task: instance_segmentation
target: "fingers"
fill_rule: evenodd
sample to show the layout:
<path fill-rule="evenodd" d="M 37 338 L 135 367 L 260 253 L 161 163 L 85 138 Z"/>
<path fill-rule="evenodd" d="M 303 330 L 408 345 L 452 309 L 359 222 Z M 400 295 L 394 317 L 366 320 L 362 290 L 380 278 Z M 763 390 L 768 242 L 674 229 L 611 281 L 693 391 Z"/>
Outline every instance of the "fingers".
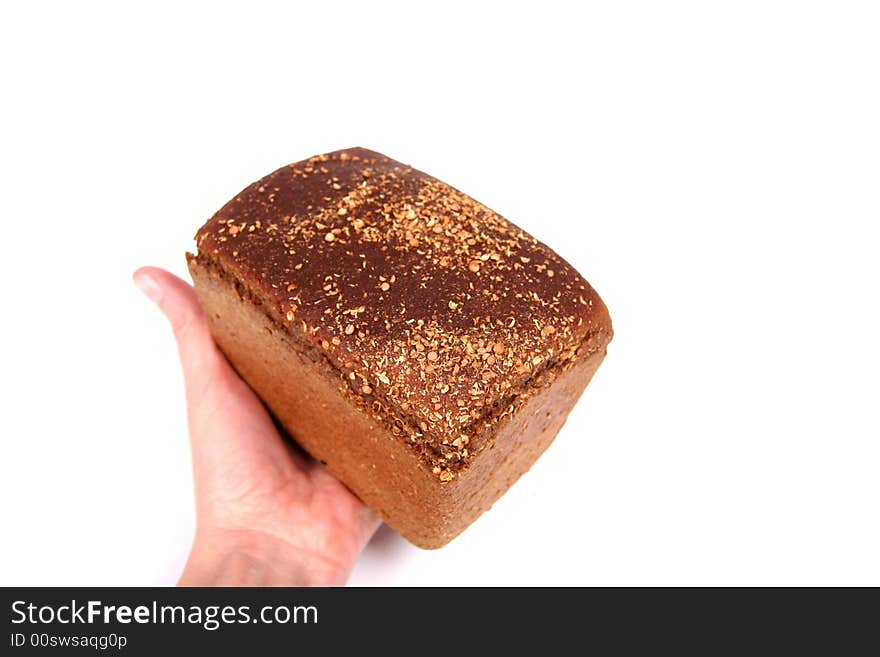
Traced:
<path fill-rule="evenodd" d="M 360 512 L 360 524 L 359 528 L 360 542 L 361 551 L 367 545 L 382 523 L 381 517 L 374 511 L 365 505 Z"/>
<path fill-rule="evenodd" d="M 138 288 L 159 307 L 170 323 L 176 339 L 185 380 L 188 399 L 192 405 L 202 398 L 212 378 L 216 376 L 218 367 L 224 361 L 212 338 L 204 313 L 191 286 L 173 274 L 158 268 L 144 267 L 135 272 L 133 278 Z"/>
<path fill-rule="evenodd" d="M 341 513 L 341 524 L 347 528 L 346 534 L 350 549 L 352 562 L 368 543 L 383 521 L 378 514 L 363 503 L 353 492 L 335 478 L 324 465 L 318 465 L 310 471 L 310 477 L 315 489 L 321 493 L 315 496 L 323 503 L 330 503 L 322 510 L 326 515 L 331 516 Z"/>

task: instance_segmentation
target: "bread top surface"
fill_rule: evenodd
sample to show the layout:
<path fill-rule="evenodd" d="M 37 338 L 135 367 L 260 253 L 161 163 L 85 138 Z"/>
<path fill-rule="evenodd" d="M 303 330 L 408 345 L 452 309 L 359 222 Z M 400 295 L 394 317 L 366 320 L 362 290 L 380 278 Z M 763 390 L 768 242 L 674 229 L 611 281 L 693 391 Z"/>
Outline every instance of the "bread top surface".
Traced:
<path fill-rule="evenodd" d="M 569 358 L 587 341 L 603 347 L 611 338 L 611 324 L 603 302 L 585 280 L 555 252 L 501 216 L 445 183 L 378 153 L 354 147 L 285 166 L 246 188 L 209 220 L 196 235 L 200 257 L 210 258 L 257 293 L 291 334 L 312 341 L 367 400 L 373 395 L 412 418 L 416 439 L 456 446 L 460 456 L 472 425 L 507 402 L 539 372 Z"/>

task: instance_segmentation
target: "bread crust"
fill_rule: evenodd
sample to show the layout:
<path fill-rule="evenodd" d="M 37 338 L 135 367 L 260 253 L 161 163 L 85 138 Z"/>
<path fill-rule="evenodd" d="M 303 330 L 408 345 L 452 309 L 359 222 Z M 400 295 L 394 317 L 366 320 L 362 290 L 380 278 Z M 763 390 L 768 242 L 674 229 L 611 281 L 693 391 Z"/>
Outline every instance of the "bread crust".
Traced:
<path fill-rule="evenodd" d="M 435 178 L 372 151 L 351 149 L 311 158 L 280 169 L 244 189 L 197 232 L 198 255 L 188 255 L 189 268 L 218 345 L 292 437 L 413 543 L 430 549 L 444 545 L 487 509 L 547 448 L 600 363 L 613 334 L 608 311 L 596 291 L 558 254 L 490 209 Z"/>

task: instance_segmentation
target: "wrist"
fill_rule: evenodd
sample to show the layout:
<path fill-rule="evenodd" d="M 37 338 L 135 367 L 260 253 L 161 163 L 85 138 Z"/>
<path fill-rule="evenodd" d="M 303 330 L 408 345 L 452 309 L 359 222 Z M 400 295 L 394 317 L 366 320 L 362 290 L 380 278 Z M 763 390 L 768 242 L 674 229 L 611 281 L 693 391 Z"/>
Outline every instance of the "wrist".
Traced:
<path fill-rule="evenodd" d="M 249 531 L 221 529 L 197 530 L 188 560 L 178 583 L 179 586 L 331 586 L 344 584 L 349 572 L 322 555 L 292 544 L 270 535 Z"/>

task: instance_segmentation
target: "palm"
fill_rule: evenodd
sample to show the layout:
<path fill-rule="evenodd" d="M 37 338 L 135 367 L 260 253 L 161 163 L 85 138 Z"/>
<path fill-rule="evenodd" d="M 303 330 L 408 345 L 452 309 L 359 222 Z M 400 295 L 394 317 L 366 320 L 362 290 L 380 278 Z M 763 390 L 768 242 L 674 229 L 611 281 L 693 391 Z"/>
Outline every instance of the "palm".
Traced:
<path fill-rule="evenodd" d="M 205 488 L 196 496 L 205 503 L 205 516 L 213 518 L 219 528 L 235 532 L 247 532 L 278 541 L 321 567 L 335 580 L 333 572 L 344 578 L 361 549 L 366 524 L 372 524 L 372 518 L 358 499 L 319 464 L 300 453 L 280 435 L 261 402 L 224 361 L 225 374 L 215 379 L 219 394 L 225 399 L 224 409 L 213 416 L 215 431 L 211 432 L 218 449 L 208 451 L 209 463 L 193 463 L 199 470 L 196 484 Z"/>

